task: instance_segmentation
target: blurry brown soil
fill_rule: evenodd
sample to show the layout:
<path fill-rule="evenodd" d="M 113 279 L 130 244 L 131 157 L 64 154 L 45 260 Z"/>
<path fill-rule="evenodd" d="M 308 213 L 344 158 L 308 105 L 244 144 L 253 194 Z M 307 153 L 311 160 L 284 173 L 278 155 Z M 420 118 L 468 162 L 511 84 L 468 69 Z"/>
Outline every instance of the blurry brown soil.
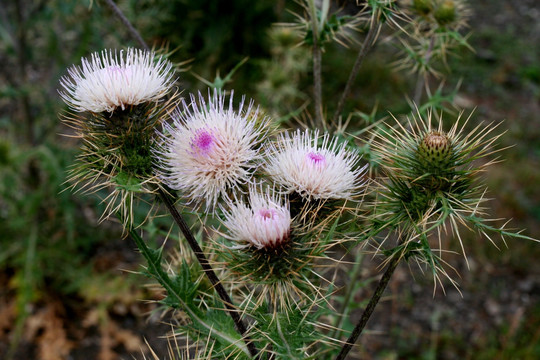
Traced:
<path fill-rule="evenodd" d="M 62 359 L 79 360 L 93 359 L 98 360 L 141 359 L 150 354 L 146 341 L 152 346 L 152 350 L 163 357 L 167 350 L 167 340 L 163 338 L 171 329 L 160 317 L 155 300 L 162 298 L 161 294 L 145 289 L 146 278 L 139 274 L 141 280 L 139 286 L 124 287 L 122 283 L 127 275 L 127 271 L 141 270 L 139 266 L 141 262 L 137 255 L 134 244 L 128 239 L 124 240 L 118 239 L 97 253 L 93 261 L 93 266 L 99 276 L 106 273 L 111 274 L 119 281 L 109 280 L 102 283 L 88 284 L 84 299 L 78 295 L 68 295 L 60 297 L 53 292 L 45 294 L 30 309 L 26 309 L 29 315 L 19 327 L 16 317 L 16 299 L 10 288 L 7 274 L 0 274 L 0 344 L 0 358 L 5 360 L 9 356 L 16 360 L 58 360 Z M 16 348 L 9 347 L 16 342 Z"/>

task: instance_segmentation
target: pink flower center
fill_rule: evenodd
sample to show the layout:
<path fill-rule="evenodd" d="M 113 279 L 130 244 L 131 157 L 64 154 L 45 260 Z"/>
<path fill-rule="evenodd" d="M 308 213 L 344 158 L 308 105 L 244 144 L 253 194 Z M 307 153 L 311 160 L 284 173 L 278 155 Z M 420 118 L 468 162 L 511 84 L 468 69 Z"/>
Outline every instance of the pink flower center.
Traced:
<path fill-rule="evenodd" d="M 210 131 L 203 129 L 198 129 L 195 133 L 191 140 L 191 147 L 196 154 L 202 154 L 207 155 L 212 149 L 215 143 L 216 138 Z"/>
<path fill-rule="evenodd" d="M 257 211 L 257 215 L 266 221 L 275 219 L 278 215 L 276 210 L 272 209 L 260 209 Z"/>
<path fill-rule="evenodd" d="M 307 159 L 310 164 L 320 167 L 324 166 L 326 163 L 326 159 L 324 155 L 319 152 L 312 152 L 307 153 L 306 156 Z"/>

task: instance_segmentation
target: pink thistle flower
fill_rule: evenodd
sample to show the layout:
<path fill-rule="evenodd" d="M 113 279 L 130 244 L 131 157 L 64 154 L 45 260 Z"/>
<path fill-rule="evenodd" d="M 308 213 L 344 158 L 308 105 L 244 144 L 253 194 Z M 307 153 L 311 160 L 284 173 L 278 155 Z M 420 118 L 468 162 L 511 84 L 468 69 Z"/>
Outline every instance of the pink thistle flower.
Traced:
<path fill-rule="evenodd" d="M 278 247 L 289 240 L 291 228 L 291 217 L 289 209 L 277 195 L 269 190 L 264 193 L 258 193 L 254 187 L 250 187 L 249 206 L 236 200 L 234 201 L 229 200 L 228 205 L 230 210 L 224 211 L 225 217 L 224 225 L 228 228 L 229 235 L 224 237 L 239 243 L 239 247 L 244 247 L 253 246 L 258 249 L 270 249 Z"/>
<path fill-rule="evenodd" d="M 321 144 L 319 146 L 319 135 L 318 131 L 311 132 L 307 130 L 303 133 L 298 130 L 292 137 L 288 132 L 281 136 L 277 143 L 269 146 L 268 151 L 270 155 L 266 167 L 266 171 L 278 185 L 285 189 L 287 193 L 295 192 L 308 199 L 348 199 L 358 193 L 363 183 L 362 178 L 367 166 L 357 167 L 360 157 L 357 153 L 347 150 L 344 144 L 339 144 L 336 137 L 331 141 L 328 133 L 323 135 Z"/>
<path fill-rule="evenodd" d="M 60 92 L 61 97 L 74 111 L 81 112 L 87 111 L 98 113 L 106 111 L 111 112 L 118 108 L 124 110 L 127 106 L 136 105 L 147 102 L 157 101 L 166 95 L 172 87 L 175 81 L 172 63 L 161 57 L 156 57 L 155 53 L 136 49 L 128 48 L 127 51 L 113 52 L 112 50 L 93 53 L 90 60 L 83 58 L 81 67 L 74 66 L 67 70 L 69 75 L 62 77 L 60 82 L 64 90 Z"/>
<path fill-rule="evenodd" d="M 257 124 L 258 110 L 253 110 L 253 103 L 248 104 L 247 110 L 243 112 L 244 102 L 243 98 L 238 111 L 233 110 L 232 93 L 227 107 L 225 104 L 225 96 L 215 91 L 206 103 L 200 92 L 198 100 L 192 94 L 190 106 L 183 102 L 183 109 L 172 116 L 173 120 L 172 125 L 165 125 L 165 133 L 161 135 L 163 141 L 162 148 L 156 152 L 159 162 L 158 166 L 161 178 L 172 189 L 185 192 L 188 197 L 196 201 L 205 199 L 207 208 L 216 206 L 219 196 L 226 197 L 229 190 L 240 191 L 240 184 L 248 184 L 260 158 L 258 147 L 261 141 L 265 122 Z"/>

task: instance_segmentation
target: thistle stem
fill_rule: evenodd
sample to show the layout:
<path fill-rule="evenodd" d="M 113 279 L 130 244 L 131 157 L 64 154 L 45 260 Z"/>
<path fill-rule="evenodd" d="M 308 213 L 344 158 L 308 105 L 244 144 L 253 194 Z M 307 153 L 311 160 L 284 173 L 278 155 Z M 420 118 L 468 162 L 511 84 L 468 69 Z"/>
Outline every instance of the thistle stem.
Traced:
<path fill-rule="evenodd" d="M 137 30 L 133 26 L 113 0 L 104 0 L 105 2 L 111 10 L 128 30 L 131 35 L 139 44 L 143 49 L 149 51 L 150 49 Z"/>
<path fill-rule="evenodd" d="M 375 37 L 380 32 L 381 25 L 377 17 L 374 17 L 367 35 L 358 54 L 350 74 L 344 90 L 339 101 L 335 112 L 332 121 L 336 123 L 343 109 L 346 99 L 351 91 L 352 85 L 356 79 L 357 75 L 365 57 L 373 45 Z"/>
<path fill-rule="evenodd" d="M 418 77 L 414 95 L 414 102 L 417 106 L 421 100 L 423 92 L 423 89 L 427 81 L 427 77 L 429 76 L 429 72 L 423 73 L 425 74 L 419 73 Z M 429 62 L 432 56 L 435 38 L 434 36 L 431 36 L 427 51 L 423 59 L 424 65 L 427 68 Z"/>
<path fill-rule="evenodd" d="M 349 281 L 344 298 L 335 327 L 335 329 L 331 337 L 333 338 L 337 338 L 341 337 L 341 327 L 343 322 L 345 318 L 348 314 L 349 305 L 355 291 L 356 287 L 357 280 L 361 272 L 362 267 L 361 266 L 364 254 L 362 252 L 358 251 L 355 264 L 351 273 L 350 272 Z"/>
<path fill-rule="evenodd" d="M 242 335 L 243 339 L 247 346 L 249 352 L 253 358 L 258 359 L 258 350 L 253 342 L 247 334 L 247 328 L 237 311 L 230 297 L 217 276 L 201 248 L 197 242 L 183 218 L 176 208 L 169 195 L 161 189 L 158 190 L 159 195 L 182 232 L 206 275 L 212 284 L 225 306 L 235 325 L 236 330 Z M 133 26 L 114 2 L 113 0 L 105 0 L 106 3 L 114 13 L 127 28 L 129 32 L 146 51 L 150 49 L 139 33 Z"/>
<path fill-rule="evenodd" d="M 359 321 L 345 344 L 338 355 L 335 360 L 344 360 L 354 344 L 355 344 L 375 309 L 395 270 L 401 259 L 401 253 L 396 253 L 388 265 L 386 270 L 378 284 L 374 293 L 363 313 Z"/>
<path fill-rule="evenodd" d="M 237 331 L 242 335 L 252 357 L 257 358 L 258 351 L 251 339 L 247 335 L 247 330 L 246 326 L 239 315 L 230 297 L 217 276 L 205 255 L 182 216 L 178 211 L 175 206 L 169 195 L 165 193 L 162 189 L 159 189 L 159 195 L 182 232 L 195 255 L 203 270 L 217 292 L 234 322 Z"/>
<path fill-rule="evenodd" d="M 314 90 L 315 116 L 316 126 L 322 129 L 326 126 L 323 120 L 322 101 L 322 78 L 321 73 L 322 53 L 319 42 L 319 35 L 320 33 L 316 8 L 313 0 L 308 1 L 310 11 L 313 39 L 313 46 L 312 50 L 313 54 L 313 70 Z"/>

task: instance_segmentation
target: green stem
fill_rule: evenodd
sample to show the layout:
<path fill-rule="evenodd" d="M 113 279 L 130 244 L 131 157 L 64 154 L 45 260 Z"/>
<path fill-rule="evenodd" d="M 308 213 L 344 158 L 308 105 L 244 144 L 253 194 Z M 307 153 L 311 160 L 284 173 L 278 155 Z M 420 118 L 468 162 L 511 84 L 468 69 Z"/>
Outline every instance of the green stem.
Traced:
<path fill-rule="evenodd" d="M 247 335 L 247 329 L 232 301 L 230 297 L 217 276 L 201 248 L 191 232 L 191 231 L 181 215 L 176 208 L 169 195 L 165 193 L 162 189 L 159 189 L 159 195 L 182 232 L 195 255 L 203 270 L 220 297 L 233 321 L 238 332 L 242 335 L 252 357 L 256 358 L 258 354 L 258 351 L 254 344 Z"/>
<path fill-rule="evenodd" d="M 139 33 L 133 26 L 116 4 L 113 0 L 104 0 L 111 10 L 128 30 L 131 35 L 139 44 L 143 49 L 148 51 L 150 50 L 148 46 Z"/>
<path fill-rule="evenodd" d="M 322 101 L 322 78 L 321 73 L 322 53 L 319 42 L 319 36 L 320 32 L 316 8 L 313 0 L 308 1 L 309 6 L 313 36 L 313 69 L 314 91 L 315 115 L 316 126 L 322 129 L 326 126 L 323 120 Z"/>
<path fill-rule="evenodd" d="M 134 230 L 130 230 L 131 237 L 135 242 L 143 257 L 147 260 L 149 271 L 164 288 L 169 296 L 173 296 L 182 305 L 183 309 L 191 318 L 194 321 L 206 328 L 211 333 L 225 341 L 238 347 L 248 356 L 253 356 L 248 348 L 236 339 L 216 329 L 212 324 L 208 324 L 201 319 L 193 309 L 185 303 L 180 295 L 175 291 L 175 287 L 171 279 L 161 266 L 161 258 L 154 255 L 143 240 Z"/>
<path fill-rule="evenodd" d="M 345 344 L 336 358 L 336 360 L 344 360 L 354 344 L 355 344 L 358 338 L 361 334 L 386 288 L 395 270 L 401 259 L 401 252 L 397 252 L 393 257 L 388 265 L 386 270 L 378 284 L 375 291 L 359 321 Z"/>
<path fill-rule="evenodd" d="M 351 90 L 353 84 L 356 79 L 357 75 L 365 57 L 373 45 L 374 44 L 374 40 L 378 32 L 380 31 L 381 25 L 377 17 L 373 17 L 370 28 L 366 37 L 358 54 L 350 74 L 344 90 L 342 94 L 332 120 L 335 124 L 344 108 L 345 101 L 349 94 Z"/>
<path fill-rule="evenodd" d="M 337 322 L 335 325 L 335 329 L 331 337 L 333 338 L 337 338 L 341 337 L 341 327 L 345 318 L 348 314 L 350 300 L 353 298 L 354 291 L 356 288 L 358 276 L 360 275 L 361 266 L 363 258 L 363 253 L 359 251 L 351 274 L 349 278 L 349 282 L 343 302 L 340 310 L 338 314 Z"/>

